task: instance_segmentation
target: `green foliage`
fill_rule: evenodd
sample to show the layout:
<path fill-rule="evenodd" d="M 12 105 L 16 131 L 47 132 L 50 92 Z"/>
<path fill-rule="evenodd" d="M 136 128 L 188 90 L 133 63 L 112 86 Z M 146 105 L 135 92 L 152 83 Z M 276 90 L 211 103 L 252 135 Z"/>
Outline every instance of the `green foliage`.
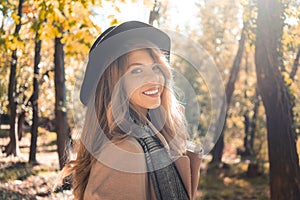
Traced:
<path fill-rule="evenodd" d="M 232 1 L 227 1 L 220 3 L 217 1 L 207 1 L 204 5 L 199 8 L 199 16 L 201 20 L 202 28 L 202 34 L 199 38 L 199 42 L 210 54 L 214 59 L 225 81 L 228 76 L 230 67 L 232 66 L 233 60 L 235 55 L 233 53 L 239 38 L 241 27 L 239 26 L 240 22 L 237 14 L 239 11 L 238 4 Z"/>
<path fill-rule="evenodd" d="M 248 42 L 246 43 L 245 48 L 247 52 L 253 51 L 254 50 L 254 46 L 256 35 L 256 28 L 257 10 L 257 0 L 245 0 L 241 2 L 241 4 L 243 7 L 243 18 L 244 26 L 246 27 L 245 32 L 246 37 Z"/>
<path fill-rule="evenodd" d="M 195 140 L 199 140 L 199 136 L 204 136 L 207 132 L 211 118 L 211 105 L 210 96 L 208 88 L 203 79 L 197 70 L 188 62 L 182 58 L 174 55 L 171 61 L 171 66 L 173 66 L 174 70 L 175 90 L 178 98 L 181 102 L 184 107 L 187 120 L 189 124 L 190 134 L 191 139 Z"/>
<path fill-rule="evenodd" d="M 32 170 L 32 166 L 30 164 L 23 162 L 18 162 L 14 164 L 0 169 L 0 179 L 1 181 L 16 180 L 23 180 L 27 178 L 27 177 L 31 175 L 35 175 L 37 172 Z"/>
<path fill-rule="evenodd" d="M 0 25 L 0 47 L 1 51 L 0 58 L 0 113 L 8 113 L 7 107 L 8 103 L 7 93 L 8 85 L 9 67 L 10 69 L 11 54 L 12 50 L 19 46 L 23 47 L 23 43 L 18 39 L 18 36 L 14 36 L 14 28 L 15 20 L 20 20 L 16 16 L 17 9 L 16 4 L 17 6 L 17 1 L 0 1 L 0 14 L 1 18 Z"/>
<path fill-rule="evenodd" d="M 237 164 L 230 164 L 227 169 L 212 169 L 208 168 L 201 176 L 199 184 L 201 193 L 201 199 L 205 200 L 226 199 L 269 199 L 268 184 L 268 174 L 263 174 L 253 178 L 247 178 L 245 172 L 247 169 L 247 163 L 239 163 Z"/>
<path fill-rule="evenodd" d="M 295 1 L 295 2 L 291 1 L 284 4 L 284 19 L 285 17 L 284 26 L 282 40 L 282 51 L 283 59 L 282 57 L 283 63 L 283 71 L 282 73 L 283 79 L 288 89 L 293 113 L 293 129 L 298 137 L 300 133 L 300 114 L 299 116 L 300 109 L 299 104 L 300 106 L 299 91 L 299 72 L 293 79 L 289 76 L 292 71 L 299 45 L 300 45 L 300 17 L 299 13 L 300 9 L 300 3 Z"/>

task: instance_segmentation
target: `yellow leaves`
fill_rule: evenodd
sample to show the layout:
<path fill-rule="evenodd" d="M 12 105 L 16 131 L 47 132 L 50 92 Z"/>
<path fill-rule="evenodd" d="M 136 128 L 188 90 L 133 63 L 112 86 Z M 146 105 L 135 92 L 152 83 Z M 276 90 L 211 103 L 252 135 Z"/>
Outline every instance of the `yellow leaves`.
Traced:
<path fill-rule="evenodd" d="M 90 7 L 86 7 L 88 2 L 66 0 L 62 2 L 57 2 L 50 5 L 46 3 L 45 15 L 46 21 L 39 30 L 40 37 L 42 40 L 51 39 L 58 37 L 62 37 L 62 41 L 65 45 L 63 46 L 67 56 L 76 56 L 76 54 L 87 54 L 90 46 L 96 35 L 90 30 L 95 30 L 96 25 L 92 22 L 91 17 L 91 12 Z"/>
<path fill-rule="evenodd" d="M 42 27 L 39 31 L 40 36 L 41 34 L 41 39 L 52 39 L 56 37 L 62 37 L 63 34 L 73 35 L 74 31 L 77 34 L 79 29 L 87 28 L 91 28 L 95 26 L 92 22 L 90 18 L 90 8 L 85 6 L 90 3 L 79 1 L 64 0 L 66 1 L 53 2 L 55 3 L 49 5 L 47 0 L 45 3 L 47 9 L 41 9 L 41 14 L 46 20 Z"/>
<path fill-rule="evenodd" d="M 9 34 L 8 39 L 6 42 L 7 48 L 12 50 L 19 49 L 23 49 L 24 45 L 24 43 L 19 39 L 18 38 L 18 37 L 11 35 L 10 36 Z"/>
<path fill-rule="evenodd" d="M 290 88 L 290 92 L 292 95 L 296 95 L 297 93 L 297 89 L 295 85 L 294 87 L 292 87 Z"/>
<path fill-rule="evenodd" d="M 15 21 L 15 24 L 18 24 L 20 22 L 20 18 L 17 14 L 17 12 L 16 14 L 15 12 L 11 14 L 11 18 Z"/>
<path fill-rule="evenodd" d="M 228 177 L 224 177 L 223 182 L 225 186 L 226 184 L 226 186 L 233 183 L 233 179 Z"/>
<path fill-rule="evenodd" d="M 110 26 L 113 26 L 118 24 L 118 20 L 117 19 L 113 19 L 110 23 Z"/>
<path fill-rule="evenodd" d="M 117 11 L 119 13 L 121 13 L 121 11 L 119 7 L 115 6 L 114 8 L 116 12 Z"/>
<path fill-rule="evenodd" d="M 245 47 L 246 52 L 253 52 L 253 51 L 255 47 L 252 43 L 247 43 L 246 42 Z"/>
<path fill-rule="evenodd" d="M 89 8 L 84 7 L 80 2 L 72 2 L 72 3 L 65 6 L 64 11 L 64 12 L 68 19 L 68 17 L 78 18 L 79 20 L 84 16 L 85 18 L 85 15 L 89 14 Z"/>
<path fill-rule="evenodd" d="M 285 83 L 288 87 L 290 94 L 293 95 L 297 94 L 297 86 L 294 84 L 292 83 L 296 83 L 290 78 L 290 76 L 288 72 L 282 72 L 282 75 Z"/>
<path fill-rule="evenodd" d="M 91 5 L 96 5 L 100 7 L 102 7 L 102 0 L 90 0 Z"/>
<path fill-rule="evenodd" d="M 62 43 L 64 43 L 65 44 L 64 49 L 66 53 L 67 56 L 75 56 L 79 54 L 82 55 L 86 56 L 88 53 L 92 42 L 94 41 L 95 37 L 91 35 L 88 28 L 83 29 L 77 30 L 77 31 L 70 35 L 64 35 L 64 37 L 62 39 Z"/>
<path fill-rule="evenodd" d="M 291 85 L 293 82 L 292 78 L 291 80 L 288 73 L 289 72 L 282 72 L 283 77 L 285 82 L 287 85 Z"/>
<path fill-rule="evenodd" d="M 42 20 L 46 18 L 46 11 L 45 10 L 41 10 L 39 13 L 39 19 Z"/>
<path fill-rule="evenodd" d="M 54 21 L 59 23 L 63 23 L 66 19 L 65 17 L 58 8 L 54 8 L 53 11 L 54 11 L 53 14 L 54 14 L 53 17 Z"/>
<path fill-rule="evenodd" d="M 291 85 L 293 83 L 292 79 L 288 78 L 286 78 L 285 81 L 287 85 Z"/>
<path fill-rule="evenodd" d="M 2 109 L 3 114 L 4 113 L 8 113 L 9 112 L 8 107 L 9 106 L 3 106 Z M 2 99 L 2 101 L 3 101 L 3 100 Z"/>
<path fill-rule="evenodd" d="M 54 8 L 54 12 L 53 13 L 49 13 L 46 18 L 47 18 L 47 22 L 43 24 L 43 26 L 39 31 L 40 36 L 42 40 L 45 39 L 52 39 L 56 37 L 61 37 L 62 35 L 61 30 L 60 32 L 58 24 L 64 22 L 64 18 L 60 13 L 59 15 L 60 11 L 58 9 Z"/>
<path fill-rule="evenodd" d="M 114 19 L 115 17 L 115 15 L 108 15 L 107 18 L 110 19 Z"/>
<path fill-rule="evenodd" d="M 152 0 L 143 0 L 143 4 L 148 8 L 152 9 L 154 5 L 154 1 Z"/>
<path fill-rule="evenodd" d="M 46 23 L 42 29 L 40 29 L 40 37 L 43 41 L 45 38 L 46 40 L 48 39 L 52 39 L 56 37 L 61 37 L 62 35 L 61 31 L 58 30 L 58 28 L 49 23 Z"/>

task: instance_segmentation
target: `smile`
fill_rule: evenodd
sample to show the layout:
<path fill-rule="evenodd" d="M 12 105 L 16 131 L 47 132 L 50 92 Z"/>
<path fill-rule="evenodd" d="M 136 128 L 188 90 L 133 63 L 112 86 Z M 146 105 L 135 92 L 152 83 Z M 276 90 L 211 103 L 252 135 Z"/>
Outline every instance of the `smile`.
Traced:
<path fill-rule="evenodd" d="M 145 94 L 144 95 L 150 96 L 154 96 L 154 97 L 159 95 L 159 89 L 157 88 L 152 88 L 150 89 L 141 93 Z"/>

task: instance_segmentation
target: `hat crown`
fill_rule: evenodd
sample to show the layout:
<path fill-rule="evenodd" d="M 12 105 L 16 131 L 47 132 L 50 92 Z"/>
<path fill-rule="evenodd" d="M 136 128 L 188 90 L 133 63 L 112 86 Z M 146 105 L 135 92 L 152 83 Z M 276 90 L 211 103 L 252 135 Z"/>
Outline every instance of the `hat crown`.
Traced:
<path fill-rule="evenodd" d="M 92 46 L 90 50 L 90 52 L 101 43 L 107 39 L 108 39 L 113 36 L 117 34 L 121 33 L 125 31 L 141 28 L 154 27 L 150 25 L 139 21 L 128 21 L 116 26 L 112 26 L 106 29 L 96 40 Z"/>

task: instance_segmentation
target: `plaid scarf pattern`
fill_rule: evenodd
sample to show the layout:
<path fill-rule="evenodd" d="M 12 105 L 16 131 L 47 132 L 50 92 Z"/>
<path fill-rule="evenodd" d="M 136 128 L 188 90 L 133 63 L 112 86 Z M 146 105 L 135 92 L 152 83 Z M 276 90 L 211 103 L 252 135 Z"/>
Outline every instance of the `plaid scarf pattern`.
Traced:
<path fill-rule="evenodd" d="M 160 140 L 152 131 L 148 126 L 146 129 L 143 126 L 144 131 L 140 131 L 144 133 L 146 132 L 149 134 L 142 134 L 142 137 L 135 137 L 140 144 L 144 150 L 145 156 L 148 172 L 148 176 L 152 181 L 157 200 L 189 200 L 188 194 L 175 165 L 169 153 Z"/>

